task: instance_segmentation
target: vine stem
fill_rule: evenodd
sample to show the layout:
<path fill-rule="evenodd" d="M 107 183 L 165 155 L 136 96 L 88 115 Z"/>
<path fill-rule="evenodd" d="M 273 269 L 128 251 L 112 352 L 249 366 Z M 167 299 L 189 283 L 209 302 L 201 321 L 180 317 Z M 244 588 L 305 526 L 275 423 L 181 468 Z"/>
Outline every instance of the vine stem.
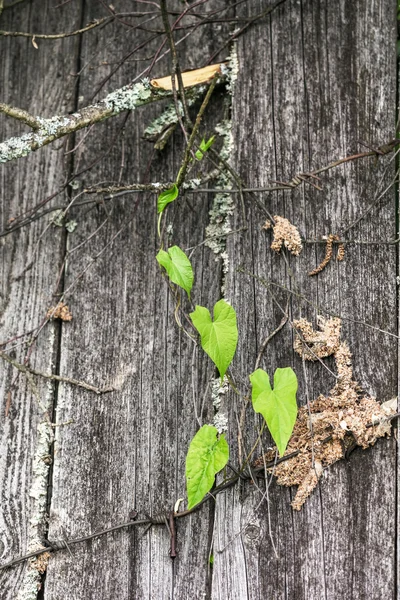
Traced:
<path fill-rule="evenodd" d="M 188 144 L 186 148 L 183 160 L 177 177 L 176 184 L 179 188 L 184 182 L 188 167 L 191 160 L 191 152 L 194 145 L 203 116 L 206 109 L 208 105 L 218 80 L 220 74 L 216 74 L 213 78 L 196 118 L 193 129 L 190 136 Z"/>
<path fill-rule="evenodd" d="M 54 543 L 49 547 L 44 547 L 38 550 L 16 558 L 6 563 L 0 565 L 0 571 L 18 564 L 27 560 L 48 552 L 50 553 L 67 547 L 71 545 L 83 542 L 97 538 L 109 533 L 113 532 L 126 528 L 142 525 L 147 525 L 164 524 L 164 521 L 155 517 L 145 519 L 125 522 L 89 535 L 62 542 L 60 544 Z M 235 485 L 239 479 L 250 479 L 250 476 L 246 476 L 241 472 L 218 486 L 193 508 L 178 512 L 173 513 L 173 518 L 183 518 L 195 512 L 205 503 L 211 499 L 216 495 Z M 298 455 L 300 451 L 298 450 L 265 464 L 261 467 L 253 469 L 253 473 L 256 474 L 267 469 L 269 469 Z M 400 413 L 396 413 L 387 417 L 382 421 L 391 421 L 400 417 Z M 330 435 L 321 442 L 326 443 L 334 437 Z M 366 426 L 371 427 L 378 425 L 377 423 L 371 423 Z"/>

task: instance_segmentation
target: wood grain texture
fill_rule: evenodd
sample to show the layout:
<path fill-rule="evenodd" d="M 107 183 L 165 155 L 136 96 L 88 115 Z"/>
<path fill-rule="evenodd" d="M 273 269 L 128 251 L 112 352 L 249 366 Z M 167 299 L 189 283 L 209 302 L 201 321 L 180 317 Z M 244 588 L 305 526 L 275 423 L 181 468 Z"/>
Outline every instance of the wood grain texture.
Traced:
<path fill-rule="evenodd" d="M 395 111 L 394 20 L 392 3 L 336 2 L 286 2 L 267 19 L 256 25 L 238 45 L 241 69 L 235 95 L 234 123 L 236 127 L 237 167 L 251 187 L 291 179 L 295 173 L 316 169 L 333 159 L 359 151 L 358 140 L 377 145 L 392 138 Z M 347 464 L 343 461 L 327 471 L 320 485 L 299 513 L 291 512 L 289 502 L 293 492 L 271 485 L 269 489 L 269 518 L 267 504 L 251 486 L 241 501 L 236 490 L 229 493 L 229 499 L 217 498 L 215 533 L 221 552 L 214 555 L 213 598 L 235 598 L 314 599 L 395 597 L 395 441 L 386 439 L 367 452 L 355 451 Z M 384 401 L 397 394 L 397 339 L 365 326 L 363 322 L 396 334 L 396 252 L 394 247 L 347 245 L 345 263 L 332 263 L 315 279 L 306 276 L 324 257 L 324 245 L 308 244 L 299 258 L 288 257 L 288 264 L 269 250 L 270 238 L 260 228 L 266 216 L 248 199 L 249 232 L 230 244 L 231 264 L 302 294 L 310 303 L 291 297 L 291 318 L 307 317 L 313 321 L 326 310 L 343 317 L 343 339 L 347 340 L 353 353 L 355 376 L 365 390 Z M 298 225 L 302 235 L 309 240 L 343 231 L 364 213 L 394 177 L 394 165 L 388 159 L 347 165 L 322 176 L 323 191 L 304 185 L 292 192 L 258 196 L 270 213 L 283 215 Z M 267 332 L 273 331 L 282 318 L 265 286 L 232 270 L 230 297 L 239 314 L 240 329 L 246 331 L 236 358 L 237 375 L 243 381 L 254 365 L 257 348 Z M 377 242 L 396 238 L 394 191 L 389 191 L 371 213 L 347 233 L 344 239 Z M 275 368 L 292 364 L 300 379 L 299 400 L 305 404 L 305 388 L 301 360 L 292 354 L 292 335 L 289 327 L 269 344 L 262 365 L 271 375 Z M 329 390 L 335 382 L 320 364 L 310 363 L 306 368 L 310 400 Z M 237 436 L 236 418 L 232 410 L 230 444 Z M 248 409 L 247 432 L 253 429 L 254 419 Z M 285 295 L 281 292 L 275 300 L 285 307 Z M 276 546 L 278 557 L 274 555 L 270 534 Z M 255 12 L 261 4 L 251 3 Z M 289 264 L 294 276 L 289 277 Z"/>
<path fill-rule="evenodd" d="M 52 415 L 54 385 L 34 378 L 30 381 L 12 367 L 2 361 L 0 368 L 0 492 L 1 501 L 0 522 L 0 562 L 5 562 L 32 549 L 35 541 L 42 540 L 47 526 L 46 508 L 48 459 L 52 429 L 47 423 Z M 53 297 L 63 255 L 63 230 L 50 223 L 51 214 L 43 221 L 34 223 L 0 239 L 0 343 L 27 333 L 40 326 L 54 301 Z M 23 107 L 36 115 L 49 116 L 59 111 L 68 111 L 73 108 L 71 93 L 72 73 L 76 67 L 76 40 L 61 40 L 53 44 L 51 56 L 43 42 L 37 50 L 28 39 L 6 39 L 0 37 L 0 60 L 1 100 Z M 64 158 L 62 149 L 57 150 L 53 147 L 20 163 L 0 167 L 0 228 L 3 233 L 8 222 L 31 210 L 63 184 L 68 165 Z M 74 22 L 74 12 L 69 6 L 56 12 L 44 1 L 39 12 L 34 10 L 34 2 L 2 12 L 1 22 L 4 27 L 15 27 L 27 31 L 53 30 L 59 26 L 59 18 Z M 0 572 L 1 597 L 8 600 L 33 598 L 37 595 L 37 583 L 27 565 L 22 564 L 14 569 Z M 57 371 L 57 348 L 60 330 L 58 324 L 50 323 L 45 328 L 30 356 L 30 363 L 34 368 L 48 372 Z M 16 121 L 0 117 L 0 139 L 21 134 L 26 128 Z M 26 335 L 4 348 L 22 363 L 30 347 L 21 343 L 27 340 Z M 56 200 L 63 201 L 63 193 Z"/>
<path fill-rule="evenodd" d="M 126 520 L 134 507 L 142 518 L 172 510 L 177 499 L 185 497 L 185 458 L 189 443 L 198 427 L 196 412 L 201 423 L 212 420 L 210 380 L 215 373 L 211 363 L 178 328 L 174 318 L 174 301 L 155 259 L 158 249 L 155 194 L 129 196 L 101 206 L 73 210 L 78 226 L 68 238 L 67 250 L 71 253 L 64 284 L 75 319 L 62 333 L 60 370 L 103 384 L 116 384 L 119 390 L 104 397 L 60 387 L 57 408 L 57 422 L 74 422 L 56 431 L 53 489 L 49 537 L 76 537 Z M 214 508 L 210 506 L 188 518 L 177 521 L 177 543 L 180 558 L 173 562 L 169 555 L 170 539 L 165 525 L 147 530 L 143 527 L 105 537 L 93 543 L 82 544 L 71 557 L 65 552 L 57 554 L 48 569 L 45 590 L 45 600 L 57 599 L 65 595 L 76 598 L 149 598 L 160 599 L 206 597 L 209 584 L 208 565 Z M 78 170 L 104 156 L 85 177 L 83 185 L 117 181 L 121 172 L 122 181 L 164 181 L 177 175 L 184 149 L 182 137 L 178 129 L 174 146 L 152 158 L 152 146 L 142 140 L 144 130 L 154 117 L 160 115 L 162 107 L 150 107 L 124 120 L 126 115 L 91 130 L 76 157 Z M 79 85 L 80 102 L 86 102 L 123 55 L 150 36 L 146 33 L 131 31 L 116 23 L 106 32 L 112 43 L 105 48 L 103 35 L 83 38 L 81 60 L 84 65 L 93 57 L 93 68 L 83 71 Z M 204 239 L 211 199 L 207 195 L 179 199 L 168 211 L 169 245 L 177 244 L 182 248 L 193 247 Z M 198 303 L 210 305 L 219 299 L 220 267 L 209 250 L 202 246 L 191 257 L 197 279 L 192 294 Z M 128 62 L 107 82 L 101 94 L 133 79 L 148 64 Z M 183 68 L 198 66 L 203 57 L 196 58 L 196 51 L 178 46 Z M 190 46 L 207 50 L 207 30 L 190 38 Z M 99 16 L 99 6 L 86 6 L 84 22 Z M 104 251 L 75 286 L 73 281 L 106 246 Z M 152 75 L 169 73 L 169 60 L 165 60 Z M 216 117 L 208 122 L 215 125 L 221 103 L 217 92 L 215 100 Z M 122 11 L 131 9 L 130 2 L 119 2 L 117 9 Z M 146 47 L 147 55 L 161 43 Z M 111 66 L 101 66 L 101 60 L 107 60 Z"/>
<path fill-rule="evenodd" d="M 213 422 L 211 382 L 215 373 L 210 361 L 176 325 L 174 298 L 154 258 L 158 250 L 155 194 L 145 193 L 77 206 L 88 197 L 77 197 L 68 217 L 78 224 L 72 233 L 50 225 L 48 216 L 1 240 L 0 342 L 39 325 L 50 303 L 62 261 L 67 259 L 62 285 L 73 319 L 70 323 L 46 325 L 31 358 L 32 366 L 103 386 L 114 385 L 114 392 L 100 396 L 62 383 L 55 388 L 38 382 L 40 399 L 56 424 L 53 463 L 49 479 L 49 540 L 71 539 L 126 521 L 134 508 L 142 519 L 171 511 L 177 499 L 185 497 L 185 455 L 199 424 Z M 147 599 L 282 600 L 391 599 L 396 597 L 396 442 L 391 438 L 366 451 L 355 450 L 348 459 L 331 467 L 300 513 L 290 509 L 296 491 L 271 483 L 266 495 L 263 481 L 240 483 L 176 523 L 178 556 L 173 562 L 169 555 L 170 539 L 165 525 L 119 531 L 53 554 L 38 596 L 27 587 L 27 565 L 0 572 L 1 598 L 50 600 Z M 361 245 L 357 242 L 382 242 L 396 237 L 396 205 L 393 186 L 376 201 L 394 177 L 395 164 L 390 156 L 346 165 L 321 175 L 322 192 L 305 183 L 292 192 L 244 196 L 248 230 L 228 237 L 229 270 L 223 294 L 237 310 L 240 338 L 231 373 L 243 398 L 249 391 L 248 379 L 263 341 L 279 324 L 288 300 L 291 318 L 306 317 L 315 323 L 317 314 L 335 313 L 343 318 L 343 336 L 353 352 L 355 376 L 365 391 L 383 401 L 397 395 L 397 344 L 396 247 L 387 245 Z M 394 1 L 286 0 L 267 17 L 252 25 L 236 43 L 239 65 L 232 110 L 235 168 L 249 187 L 268 185 L 271 180 L 284 180 L 360 150 L 359 140 L 376 147 L 394 137 L 396 98 L 396 25 Z M 0 38 L 0 82 L 8 82 L 6 95 L 1 86 L 0 100 L 48 117 L 84 106 L 140 76 L 163 38 L 154 32 L 162 28 L 160 17 L 148 23 L 149 31 L 129 27 L 129 19 L 118 19 L 79 38 L 39 43 L 37 51 L 30 40 Z M 85 186 L 171 180 L 178 172 L 185 144 L 179 126 L 163 152 L 157 152 L 141 138 L 146 127 L 162 111 L 162 104 L 121 115 L 78 134 L 66 146 L 52 145 L 25 159 L 0 168 L 1 226 L 59 188 L 69 172 L 80 173 L 78 188 L 52 200 L 61 204 Z M 3 416 L 13 371 L 4 364 L 0 383 L 0 562 L 24 553 L 31 542 L 29 520 L 38 512 L 31 495 L 38 441 L 37 429 L 44 416 L 27 381 L 20 376 L 7 419 Z M 76 29 L 109 14 L 105 3 L 45 1 L 27 0 L 0 15 L 1 28 L 45 33 Z M 293 353 L 293 333 L 289 323 L 269 343 L 260 365 L 271 374 L 278 367 L 292 365 L 299 378 L 299 402 L 306 402 L 306 381 L 311 400 L 333 388 L 334 379 L 320 363 L 307 363 L 305 380 L 300 359 Z M 168 243 L 188 250 L 203 242 L 213 198 L 207 194 L 186 195 L 167 208 Z M 202 68 L 208 56 L 222 45 L 231 25 L 223 22 L 200 27 L 177 46 L 182 69 Z M 191 256 L 195 272 L 194 302 L 211 308 L 221 296 L 222 264 L 203 243 Z M 262 228 L 268 212 L 290 218 L 308 242 L 299 258 L 277 256 L 270 250 L 271 235 Z M 223 396 L 220 412 L 227 415 L 232 466 L 238 466 L 238 426 L 243 404 L 236 394 Z M 344 263 L 333 262 L 316 278 L 306 276 L 324 257 L 323 235 L 339 233 L 348 241 Z M 216 91 L 202 127 L 207 136 L 227 114 L 225 91 Z M 248 404 L 242 439 L 242 456 L 251 450 L 261 421 Z M 266 0 L 250 0 L 235 7 L 236 15 L 255 15 L 268 7 Z M 23 131 L 22 126 L 0 116 L 0 140 Z M 149 6 L 126 0 L 113 0 L 117 12 L 140 11 Z M 166 76 L 171 66 L 168 57 L 157 63 L 150 77 Z M 232 4 L 228 1 L 209 0 L 198 12 Z M 244 226 L 238 201 L 231 229 Z M 132 51 L 146 42 L 142 61 Z M 22 361 L 26 351 L 18 345 L 14 353 Z M 43 514 L 37 532 L 46 534 Z M 212 60 L 225 60 L 229 48 Z M 182 11 L 178 0 L 167 7 Z M 76 147 L 73 157 L 62 153 Z M 371 206 L 370 212 L 348 229 Z M 263 436 L 264 449 L 271 441 Z"/>

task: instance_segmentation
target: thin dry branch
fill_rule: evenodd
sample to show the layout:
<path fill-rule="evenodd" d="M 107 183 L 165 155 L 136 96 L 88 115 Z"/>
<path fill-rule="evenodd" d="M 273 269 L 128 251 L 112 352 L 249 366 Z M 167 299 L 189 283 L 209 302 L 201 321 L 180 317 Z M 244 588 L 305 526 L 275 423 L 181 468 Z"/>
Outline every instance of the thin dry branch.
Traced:
<path fill-rule="evenodd" d="M 100 26 L 108 24 L 115 20 L 126 17 L 140 17 L 145 16 L 150 13 L 144 12 L 129 12 L 127 13 L 116 13 L 107 17 L 95 20 L 87 25 L 83 28 L 77 30 L 55 34 L 39 34 L 27 32 L 8 31 L 0 30 L 0 36 L 9 37 L 23 37 L 35 39 L 52 40 L 65 38 L 83 34 Z M 12 6 L 18 2 L 16 2 L 11 5 L 2 7 L 3 0 L 0 0 L 0 15 L 2 9 L 4 10 Z"/>
<path fill-rule="evenodd" d="M 159 525 L 165 525 L 165 513 L 146 518 L 144 519 L 132 520 L 115 525 L 85 536 L 82 536 L 74 539 L 46 542 L 48 545 L 26 554 L 15 558 L 7 562 L 0 565 L 0 571 L 13 567 L 31 558 L 33 558 L 42 554 L 56 552 L 64 549 L 68 549 L 68 546 L 81 543 L 127 528 L 144 525 L 149 527 Z M 299 455 L 300 451 L 297 450 L 292 453 L 265 463 L 263 466 L 252 469 L 252 475 L 242 472 L 235 471 L 235 476 L 225 481 L 212 490 L 212 493 L 208 493 L 195 507 L 182 511 L 173 513 L 173 518 L 184 518 L 199 510 L 202 505 L 215 498 L 215 496 L 232 487 L 240 480 L 250 480 L 254 475 L 259 476 L 267 469 L 273 469 L 278 465 L 286 462 Z M 386 417 L 385 421 L 390 422 L 400 417 L 400 412 Z M 324 445 L 332 440 L 332 434 L 321 441 Z M 376 427 L 377 423 L 369 423 L 367 427 Z"/>
<path fill-rule="evenodd" d="M 296 175 L 292 180 L 279 186 L 251 188 L 244 186 L 240 188 L 198 188 L 191 190 L 186 190 L 187 193 L 202 193 L 206 194 L 225 193 L 230 194 L 253 193 L 270 192 L 282 190 L 290 191 L 299 185 L 307 181 L 306 177 L 300 178 Z M 323 172 L 341 165 L 341 164 L 362 158 L 366 158 L 374 156 L 381 156 L 383 153 L 378 151 L 384 147 L 387 154 L 395 149 L 400 143 L 400 138 L 384 144 L 374 151 L 348 156 L 334 161 L 314 172 Z M 132 191 L 148 191 L 145 185 L 136 183 L 124 186 L 108 186 L 104 188 L 89 188 L 84 191 L 87 193 L 106 193 L 110 194 L 125 193 Z M 311 243 L 326 244 L 326 241 L 320 240 L 305 240 L 305 243 Z M 393 244 L 400 240 L 392 240 L 385 243 Z M 383 242 L 361 242 L 366 244 L 373 243 L 384 243 Z M 172 184 L 165 184 L 166 190 Z M 332 242 L 335 244 L 341 244 L 341 242 Z M 312 177 L 312 172 L 307 176 Z M 159 184 L 149 184 L 155 186 Z M 296 181 L 295 185 L 291 184 Z M 212 152 L 212 147 L 209 152 Z M 350 241 L 345 242 L 350 244 Z"/>
<path fill-rule="evenodd" d="M 26 111 L 25 110 L 2 103 L 0 103 L 0 111 L 10 117 L 20 121 L 24 123 L 30 127 L 34 130 L 38 130 L 40 127 L 40 123 L 38 119 Z"/>
<path fill-rule="evenodd" d="M 160 6 L 165 32 L 167 36 L 170 48 L 172 60 L 172 75 L 171 77 L 172 89 L 176 110 L 180 124 L 186 138 L 187 134 L 180 115 L 178 97 L 175 82 L 175 77 L 177 78 L 178 86 L 183 109 L 183 110 L 187 125 L 191 124 L 185 93 L 181 70 L 177 56 L 175 45 L 169 21 L 168 13 L 166 4 L 166 0 L 160 0 Z"/>
<path fill-rule="evenodd" d="M 109 387 L 100 388 L 92 385 L 86 382 L 55 374 L 42 372 L 20 363 L 4 352 L 0 350 L 0 358 L 1 358 L 10 364 L 20 372 L 37 376 L 48 380 L 57 381 L 80 387 L 89 391 L 91 391 L 99 395 L 113 391 L 115 391 L 115 388 Z"/>
<path fill-rule="evenodd" d="M 60 39 L 77 35 L 84 33 L 99 26 L 114 20 L 115 16 L 110 16 L 99 20 L 97 20 L 83 28 L 78 30 L 56 34 L 38 34 L 26 32 L 15 32 L 0 30 L 0 36 L 9 37 L 25 37 L 35 39 Z"/>

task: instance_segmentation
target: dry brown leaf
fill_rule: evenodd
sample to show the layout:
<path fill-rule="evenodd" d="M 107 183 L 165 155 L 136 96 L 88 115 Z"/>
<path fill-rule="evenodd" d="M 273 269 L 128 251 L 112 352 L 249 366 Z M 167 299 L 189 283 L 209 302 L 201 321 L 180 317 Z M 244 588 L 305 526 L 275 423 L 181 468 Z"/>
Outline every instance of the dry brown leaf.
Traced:
<path fill-rule="evenodd" d="M 297 256 L 302 252 L 302 246 L 301 237 L 297 228 L 287 219 L 276 214 L 274 217 L 275 224 L 273 226 L 273 240 L 271 244 L 271 249 L 278 253 L 279 253 L 284 245 L 292 255 Z M 271 228 L 271 223 L 268 219 L 262 227 L 267 230 Z"/>
<path fill-rule="evenodd" d="M 32 568 L 36 570 L 41 574 L 45 573 L 46 570 L 48 565 L 49 560 L 51 556 L 50 552 L 44 552 L 35 558 L 32 562 L 30 566 Z"/>
<path fill-rule="evenodd" d="M 55 307 L 51 307 L 47 312 L 46 317 L 49 319 L 59 319 L 63 321 L 72 321 L 72 315 L 69 311 L 68 307 L 65 303 L 61 302 Z"/>

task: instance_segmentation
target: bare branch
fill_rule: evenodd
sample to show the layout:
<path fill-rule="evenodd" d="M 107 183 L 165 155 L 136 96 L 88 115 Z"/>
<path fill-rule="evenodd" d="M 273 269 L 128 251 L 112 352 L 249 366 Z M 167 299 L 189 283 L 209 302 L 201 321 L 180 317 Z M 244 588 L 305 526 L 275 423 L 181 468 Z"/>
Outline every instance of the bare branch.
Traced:
<path fill-rule="evenodd" d="M 26 111 L 22 109 L 18 108 L 2 103 L 0 103 L 0 112 L 2 112 L 8 116 L 21 121 L 32 128 L 32 129 L 37 130 L 40 128 L 40 124 L 37 118 L 31 115 Z"/>
<path fill-rule="evenodd" d="M 23 37 L 39 39 L 59 39 L 73 36 L 81 34 L 91 30 L 99 26 L 109 22 L 116 18 L 113 16 L 109 16 L 93 22 L 81 29 L 75 31 L 56 34 L 37 34 L 25 32 L 12 32 L 8 31 L 0 30 L 0 36 L 9 37 Z M 1 4 L 2 0 L 0 0 L 0 11 L 1 9 Z"/>
<path fill-rule="evenodd" d="M 85 382 L 71 378 L 50 373 L 43 373 L 18 362 L 4 352 L 0 350 L 0 357 L 17 369 L 20 372 L 37 376 L 46 379 L 61 382 L 80 387 L 89 391 L 99 394 L 107 393 L 116 390 L 112 387 L 99 388 Z"/>

